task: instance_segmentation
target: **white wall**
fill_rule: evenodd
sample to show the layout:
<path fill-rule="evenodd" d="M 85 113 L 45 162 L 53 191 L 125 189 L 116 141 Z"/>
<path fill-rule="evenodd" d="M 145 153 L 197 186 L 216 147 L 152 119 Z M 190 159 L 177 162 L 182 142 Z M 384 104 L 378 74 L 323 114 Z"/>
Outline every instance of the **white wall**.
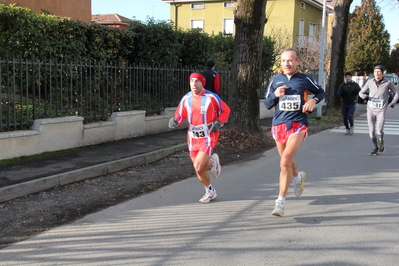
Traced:
<path fill-rule="evenodd" d="M 0 160 L 8 159 L 31 155 L 63 150 L 90 145 L 136 137 L 168 131 L 168 121 L 174 114 L 176 107 L 172 108 L 167 108 L 162 115 L 145 117 L 145 111 L 133 111 L 113 113 L 109 121 L 92 123 L 83 125 L 83 117 L 66 117 L 42 119 L 35 120 L 33 125 L 30 130 L 25 130 L 10 132 L 4 132 L 0 133 L 0 146 L 3 150 L 0 154 Z M 260 119 L 273 116 L 273 110 L 267 110 L 264 105 L 263 100 L 260 100 Z M 187 127 L 187 121 L 182 125 Z"/>
<path fill-rule="evenodd" d="M 120 112 L 112 114 L 109 121 L 100 122 L 83 125 L 83 117 L 66 117 L 42 119 L 35 120 L 31 130 L 27 130 L 10 132 L 4 132 L 0 133 L 0 146 L 3 150 L 0 154 L 0 160 L 32 155 L 37 154 L 68 149 L 118 140 L 163 132 L 169 130 L 168 125 L 168 121 L 173 115 L 176 108 L 167 108 L 164 115 L 145 117 L 145 111 L 138 111 Z"/>

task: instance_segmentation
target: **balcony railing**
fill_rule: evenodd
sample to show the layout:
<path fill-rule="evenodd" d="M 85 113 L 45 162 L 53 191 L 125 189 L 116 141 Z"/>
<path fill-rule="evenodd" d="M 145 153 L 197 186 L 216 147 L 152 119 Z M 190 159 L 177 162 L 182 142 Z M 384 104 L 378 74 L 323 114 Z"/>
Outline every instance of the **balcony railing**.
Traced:
<path fill-rule="evenodd" d="M 300 35 L 296 36 L 296 45 L 298 48 L 302 48 L 313 47 L 318 44 L 319 44 L 319 40 L 315 37 L 313 36 L 303 35 Z"/>

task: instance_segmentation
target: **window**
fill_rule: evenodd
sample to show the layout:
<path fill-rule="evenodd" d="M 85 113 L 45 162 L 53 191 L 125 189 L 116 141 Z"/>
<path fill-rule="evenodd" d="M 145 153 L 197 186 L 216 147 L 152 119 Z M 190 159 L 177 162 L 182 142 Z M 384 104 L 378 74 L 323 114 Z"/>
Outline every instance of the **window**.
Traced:
<path fill-rule="evenodd" d="M 202 19 L 197 19 L 199 20 L 191 20 L 191 29 L 198 29 L 198 28 L 202 30 L 203 30 L 204 26 L 204 23 Z"/>
<path fill-rule="evenodd" d="M 310 23 L 309 26 L 309 43 L 312 44 L 315 42 L 316 32 L 316 24 L 312 23 Z"/>
<path fill-rule="evenodd" d="M 300 2 L 300 8 L 305 9 L 306 8 L 306 4 L 304 2 Z"/>
<path fill-rule="evenodd" d="M 224 34 L 233 34 L 234 32 L 234 19 L 232 18 L 228 19 L 224 19 L 223 22 L 223 30 Z"/>
<path fill-rule="evenodd" d="M 230 2 L 224 2 L 224 7 L 227 8 L 233 8 L 234 6 L 234 2 L 230 1 L 232 2 L 228 1 Z"/>
<path fill-rule="evenodd" d="M 299 47 L 304 47 L 306 43 L 305 37 L 304 34 L 304 29 L 305 21 L 304 19 L 300 19 L 299 22 L 299 26 L 298 41 L 297 39 Z"/>
<path fill-rule="evenodd" d="M 191 9 L 204 9 L 204 3 L 192 3 L 191 5 Z"/>
<path fill-rule="evenodd" d="M 304 35 L 304 27 L 305 21 L 304 19 L 300 19 L 299 24 L 299 35 L 302 36 Z"/>

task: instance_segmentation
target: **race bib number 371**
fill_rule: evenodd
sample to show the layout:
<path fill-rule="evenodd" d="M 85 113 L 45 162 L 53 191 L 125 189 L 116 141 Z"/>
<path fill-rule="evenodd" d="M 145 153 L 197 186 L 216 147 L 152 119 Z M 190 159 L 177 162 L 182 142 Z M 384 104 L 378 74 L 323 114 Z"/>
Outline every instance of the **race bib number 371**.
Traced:
<path fill-rule="evenodd" d="M 279 109 L 283 111 L 296 111 L 300 110 L 301 99 L 300 95 L 283 95 L 279 100 Z"/>
<path fill-rule="evenodd" d="M 383 106 L 383 100 L 381 99 L 370 99 L 370 104 L 372 108 L 381 109 Z"/>

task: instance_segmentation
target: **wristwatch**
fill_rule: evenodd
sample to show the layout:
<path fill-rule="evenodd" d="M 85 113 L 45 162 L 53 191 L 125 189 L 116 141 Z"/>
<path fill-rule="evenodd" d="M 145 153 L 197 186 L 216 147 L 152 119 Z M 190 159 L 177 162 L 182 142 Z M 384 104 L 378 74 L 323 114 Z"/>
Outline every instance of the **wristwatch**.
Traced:
<path fill-rule="evenodd" d="M 316 105 L 319 101 L 320 100 L 316 97 L 311 98 L 314 99 L 316 101 Z"/>

